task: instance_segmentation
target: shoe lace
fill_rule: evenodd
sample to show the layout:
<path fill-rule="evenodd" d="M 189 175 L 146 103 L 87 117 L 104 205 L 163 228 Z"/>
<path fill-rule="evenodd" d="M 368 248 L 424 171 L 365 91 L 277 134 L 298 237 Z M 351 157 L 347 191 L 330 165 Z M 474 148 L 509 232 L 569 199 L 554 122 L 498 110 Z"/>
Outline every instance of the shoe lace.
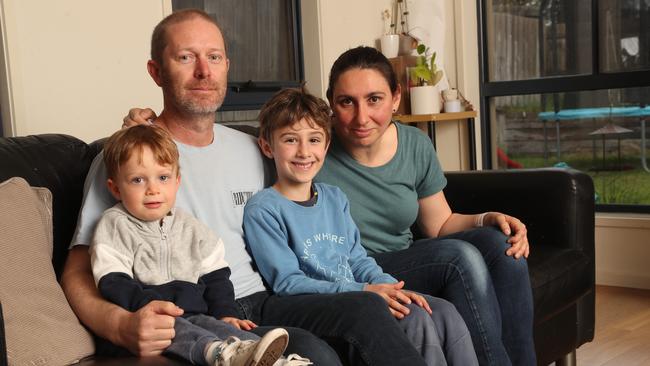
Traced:
<path fill-rule="evenodd" d="M 251 346 L 256 342 L 252 340 L 243 340 L 243 341 L 236 337 L 231 336 L 226 339 L 220 354 L 219 359 L 223 361 L 228 360 L 235 358 L 240 355 L 249 353 Z"/>
<path fill-rule="evenodd" d="M 283 357 L 277 361 L 276 362 L 273 366 L 304 366 L 313 365 L 313 363 L 307 358 L 302 357 L 297 354 L 294 353 L 289 355 L 285 358 Z"/>

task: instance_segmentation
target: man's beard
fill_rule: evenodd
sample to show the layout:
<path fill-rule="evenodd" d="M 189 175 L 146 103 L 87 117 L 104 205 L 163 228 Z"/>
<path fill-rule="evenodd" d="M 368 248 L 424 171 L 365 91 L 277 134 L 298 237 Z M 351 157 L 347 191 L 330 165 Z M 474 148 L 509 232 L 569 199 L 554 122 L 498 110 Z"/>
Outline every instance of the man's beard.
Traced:
<path fill-rule="evenodd" d="M 225 87 L 222 86 L 215 82 L 197 82 L 195 86 L 207 87 L 214 91 L 215 95 L 205 96 L 192 96 L 189 91 L 185 86 L 174 82 L 163 72 L 162 79 L 172 103 L 180 111 L 189 114 L 201 115 L 214 114 L 221 106 L 225 97 Z"/>
<path fill-rule="evenodd" d="M 217 96 L 214 101 L 201 100 L 184 95 L 181 93 L 177 93 L 174 91 L 174 102 L 179 110 L 183 111 L 190 114 L 213 114 L 219 109 L 223 102 L 224 97 Z"/>

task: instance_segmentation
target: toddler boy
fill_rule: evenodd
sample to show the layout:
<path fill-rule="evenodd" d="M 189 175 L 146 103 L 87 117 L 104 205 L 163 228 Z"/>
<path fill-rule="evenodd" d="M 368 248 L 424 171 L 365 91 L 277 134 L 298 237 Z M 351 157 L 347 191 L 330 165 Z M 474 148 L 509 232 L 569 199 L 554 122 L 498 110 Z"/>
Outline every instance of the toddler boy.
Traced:
<path fill-rule="evenodd" d="M 230 270 L 224 259 L 224 244 L 208 228 L 191 215 L 174 206 L 180 178 L 177 148 L 168 132 L 160 127 L 140 125 L 118 131 L 107 140 L 103 153 L 108 177 L 107 184 L 112 195 L 120 202 L 104 212 L 96 228 L 90 251 L 93 274 L 100 293 L 108 300 L 130 311 L 136 311 L 153 300 L 171 301 L 183 310 L 183 316 L 175 319 L 175 336 L 165 353 L 175 355 L 197 365 L 273 365 L 282 355 L 288 343 L 288 333 L 282 328 L 273 329 L 262 337 L 246 331 L 257 326 L 251 321 L 238 319 L 233 287 L 229 279 Z M 298 364 L 283 359 L 276 364 Z"/>

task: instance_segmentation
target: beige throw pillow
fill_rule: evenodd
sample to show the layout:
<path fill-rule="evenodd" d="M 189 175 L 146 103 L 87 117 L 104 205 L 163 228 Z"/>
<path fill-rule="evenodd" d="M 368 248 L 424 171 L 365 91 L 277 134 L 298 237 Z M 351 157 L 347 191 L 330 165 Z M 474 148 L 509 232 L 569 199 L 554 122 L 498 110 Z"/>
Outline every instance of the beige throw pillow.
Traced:
<path fill-rule="evenodd" d="M 52 264 L 52 249 L 51 193 L 46 188 L 31 188 L 23 178 L 12 178 L 0 184 L 0 298 L 4 314 L 7 350 L 9 365 L 64 365 L 69 364 L 94 353 L 94 344 L 91 336 L 74 315 L 56 279 Z"/>

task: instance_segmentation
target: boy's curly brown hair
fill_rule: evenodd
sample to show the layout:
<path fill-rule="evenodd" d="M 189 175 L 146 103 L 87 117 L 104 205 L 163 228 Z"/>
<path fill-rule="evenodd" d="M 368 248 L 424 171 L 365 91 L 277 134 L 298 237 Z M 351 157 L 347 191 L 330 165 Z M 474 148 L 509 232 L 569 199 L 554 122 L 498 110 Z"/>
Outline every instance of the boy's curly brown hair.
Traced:
<path fill-rule="evenodd" d="M 290 88 L 284 89 L 276 93 L 262 108 L 258 118 L 260 125 L 260 131 L 259 136 L 271 144 L 273 132 L 284 127 L 289 126 L 304 119 L 312 128 L 316 126 L 320 127 L 325 131 L 326 141 L 329 142 L 331 135 L 331 110 L 327 103 L 321 99 L 311 94 L 303 87 L 301 88 Z"/>
<path fill-rule="evenodd" d="M 121 166 L 127 162 L 135 153 L 141 158 L 144 146 L 148 147 L 152 152 L 157 162 L 162 165 L 171 165 L 174 171 L 178 174 L 179 166 L 179 155 L 177 147 L 168 131 L 160 127 L 153 125 L 138 125 L 120 130 L 111 135 L 104 146 L 103 157 L 107 172 L 108 178 L 114 179 L 117 175 Z"/>

